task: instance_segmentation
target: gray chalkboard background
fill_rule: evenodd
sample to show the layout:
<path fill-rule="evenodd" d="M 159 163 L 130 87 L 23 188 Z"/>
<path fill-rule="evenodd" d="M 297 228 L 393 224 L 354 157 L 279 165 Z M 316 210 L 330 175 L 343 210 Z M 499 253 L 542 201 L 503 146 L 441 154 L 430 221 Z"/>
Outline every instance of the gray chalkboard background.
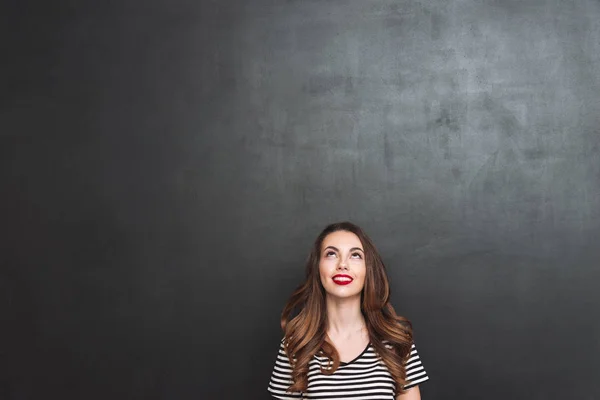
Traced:
<path fill-rule="evenodd" d="M 600 2 L 591 0 L 249 1 L 8 2 L 1 13 L 0 153 L 2 193 L 0 296 L 0 399 L 268 399 L 266 388 L 281 335 L 278 318 L 287 297 L 303 277 L 304 262 L 314 237 L 329 221 L 352 220 L 370 233 L 387 263 L 396 310 L 413 321 L 420 354 L 432 380 L 422 385 L 423 399 L 600 399 Z"/>

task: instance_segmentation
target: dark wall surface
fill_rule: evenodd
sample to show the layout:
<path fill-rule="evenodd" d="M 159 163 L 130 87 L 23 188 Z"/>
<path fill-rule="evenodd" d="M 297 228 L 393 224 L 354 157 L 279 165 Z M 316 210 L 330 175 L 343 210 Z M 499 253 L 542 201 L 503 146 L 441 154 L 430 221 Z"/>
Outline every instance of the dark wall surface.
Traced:
<path fill-rule="evenodd" d="M 2 198 L 0 298 L 0 399 L 268 399 L 266 388 L 280 340 L 279 313 L 303 275 L 305 258 L 316 235 L 329 222 L 348 219 L 362 226 L 377 244 L 390 274 L 393 306 L 413 322 L 420 354 L 432 380 L 422 385 L 423 399 L 600 399 L 600 391 L 600 89 L 600 3 L 591 0 L 337 1 L 149 1 L 11 3 L 3 6 L 0 121 Z"/>

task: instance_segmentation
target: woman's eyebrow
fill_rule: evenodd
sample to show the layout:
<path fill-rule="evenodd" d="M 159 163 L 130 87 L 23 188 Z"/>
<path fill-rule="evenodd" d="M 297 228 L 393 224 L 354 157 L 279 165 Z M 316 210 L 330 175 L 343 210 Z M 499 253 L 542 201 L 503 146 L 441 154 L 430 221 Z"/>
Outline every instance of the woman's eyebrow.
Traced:
<path fill-rule="evenodd" d="M 336 251 L 339 252 L 339 249 L 334 246 L 330 246 L 332 245 L 328 246 L 323 250 L 332 249 Z M 354 247 L 350 249 L 350 252 L 357 250 L 358 250 L 364 253 L 364 250 L 359 247 Z"/>

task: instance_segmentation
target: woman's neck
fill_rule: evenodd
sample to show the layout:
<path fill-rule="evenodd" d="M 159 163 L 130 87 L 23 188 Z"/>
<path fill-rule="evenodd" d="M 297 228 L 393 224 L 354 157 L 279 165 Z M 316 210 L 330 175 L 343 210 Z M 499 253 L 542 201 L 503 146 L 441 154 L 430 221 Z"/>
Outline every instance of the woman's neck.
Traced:
<path fill-rule="evenodd" d="M 344 337 L 349 337 L 363 331 L 365 327 L 365 321 L 360 308 L 360 297 L 350 298 L 346 299 L 332 298 L 328 297 L 326 301 L 327 313 L 327 332 L 329 336 Z"/>

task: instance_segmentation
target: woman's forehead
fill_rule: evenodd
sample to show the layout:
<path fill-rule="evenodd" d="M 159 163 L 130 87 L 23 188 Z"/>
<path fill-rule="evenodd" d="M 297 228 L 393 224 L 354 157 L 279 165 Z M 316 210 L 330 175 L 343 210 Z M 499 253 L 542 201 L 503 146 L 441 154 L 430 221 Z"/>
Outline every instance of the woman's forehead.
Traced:
<path fill-rule="evenodd" d="M 362 244 L 358 236 L 351 232 L 345 231 L 338 231 L 328 234 L 324 239 L 321 247 L 323 249 L 329 246 L 333 246 L 337 248 L 352 248 L 357 247 L 363 249 Z"/>

